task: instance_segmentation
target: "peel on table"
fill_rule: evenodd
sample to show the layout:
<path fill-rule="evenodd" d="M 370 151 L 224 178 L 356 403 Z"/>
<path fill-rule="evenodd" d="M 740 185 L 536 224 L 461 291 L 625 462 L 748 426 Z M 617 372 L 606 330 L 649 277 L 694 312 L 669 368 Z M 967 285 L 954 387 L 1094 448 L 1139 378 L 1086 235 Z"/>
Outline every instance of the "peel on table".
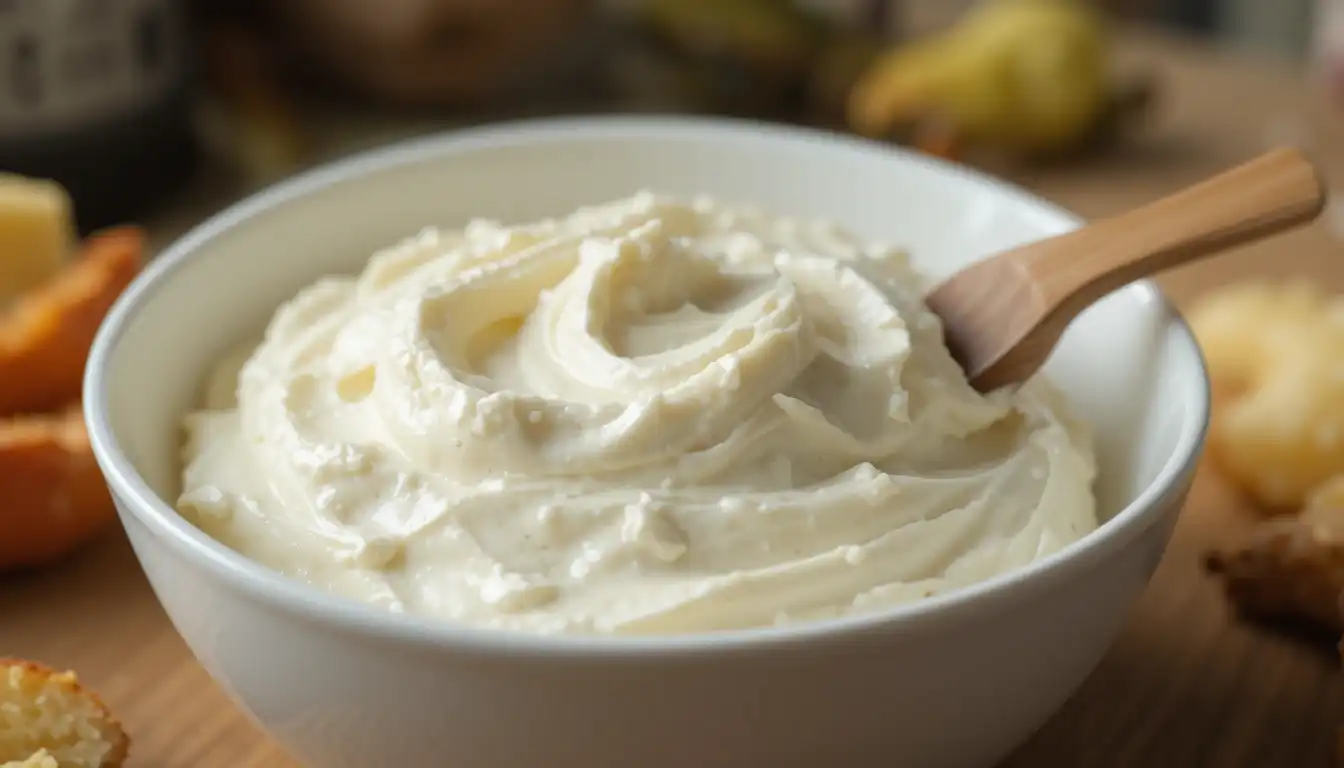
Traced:
<path fill-rule="evenodd" d="M 106 311 L 139 270 L 145 235 L 136 227 L 118 227 L 90 236 L 76 259 L 50 282 L 22 296 L 6 314 L 0 315 L 0 488 L 4 488 L 5 504 L 0 507 L 0 571 L 45 563 L 78 548 L 115 516 L 112 502 L 92 456 L 78 403 L 85 361 L 95 333 Z"/>

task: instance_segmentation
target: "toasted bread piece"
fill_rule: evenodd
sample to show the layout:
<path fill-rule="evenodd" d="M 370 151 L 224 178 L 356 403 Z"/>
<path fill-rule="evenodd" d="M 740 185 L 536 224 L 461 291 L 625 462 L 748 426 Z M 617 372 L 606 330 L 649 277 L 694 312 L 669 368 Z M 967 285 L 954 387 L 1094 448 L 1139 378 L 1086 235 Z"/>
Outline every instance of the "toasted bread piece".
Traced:
<path fill-rule="evenodd" d="M 0 659 L 0 760 L 11 761 L 2 765 L 22 768 L 117 768 L 125 762 L 130 740 L 121 725 L 95 693 L 82 688 L 73 672 L 57 672 L 38 663 L 14 659 Z"/>
<path fill-rule="evenodd" d="M 98 327 L 109 307 L 138 272 L 146 238 L 138 227 L 122 226 L 96 233 L 84 241 L 79 258 L 42 287 L 24 294 L 7 314 L 0 316 L 0 416 L 58 410 L 79 398 L 86 357 Z"/>
<path fill-rule="evenodd" d="M 115 515 L 115 508 L 91 451 L 78 401 L 59 413 L 0 419 L 0 484 L 5 500 L 0 506 L 0 571 L 42 564 L 71 552 L 99 532 Z"/>

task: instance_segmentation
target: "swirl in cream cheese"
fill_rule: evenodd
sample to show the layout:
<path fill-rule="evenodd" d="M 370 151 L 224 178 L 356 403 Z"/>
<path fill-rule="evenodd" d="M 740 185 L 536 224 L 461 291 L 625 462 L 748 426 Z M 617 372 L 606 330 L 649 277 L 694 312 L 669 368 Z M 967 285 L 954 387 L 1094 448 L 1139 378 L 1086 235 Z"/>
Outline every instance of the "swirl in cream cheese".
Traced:
<path fill-rule="evenodd" d="M 190 416 L 182 512 L 208 533 L 265 565 L 330 591 L 386 608 L 474 624 L 540 632 L 673 633 L 759 626 L 847 614 L 925 597 L 1019 568 L 1085 535 L 1095 527 L 1094 462 L 1086 430 L 1067 415 L 1058 395 L 1039 379 L 1016 391 L 983 396 L 972 390 L 942 343 L 940 323 L 920 301 L 924 285 L 900 251 L 864 245 L 832 225 L 644 194 L 516 228 L 478 219 L 459 232 L 428 231 L 375 255 L 360 276 L 323 279 L 279 310 L 258 347 L 219 367 L 203 410 Z"/>

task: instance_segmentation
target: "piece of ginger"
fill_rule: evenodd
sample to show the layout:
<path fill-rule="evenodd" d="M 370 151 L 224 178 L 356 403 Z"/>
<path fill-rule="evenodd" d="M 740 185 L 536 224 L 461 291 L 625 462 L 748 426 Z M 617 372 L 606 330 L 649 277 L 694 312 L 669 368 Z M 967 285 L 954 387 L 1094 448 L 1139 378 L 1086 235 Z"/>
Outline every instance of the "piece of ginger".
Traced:
<path fill-rule="evenodd" d="M 1276 517 L 1260 522 L 1241 542 L 1212 552 L 1206 558 L 1207 569 L 1221 579 L 1228 599 L 1245 616 L 1266 620 L 1290 620 L 1308 623 L 1336 634 L 1344 633 L 1344 615 L 1341 611 L 1341 596 L 1344 592 L 1344 478 L 1344 473 L 1323 484 L 1298 515 Z"/>

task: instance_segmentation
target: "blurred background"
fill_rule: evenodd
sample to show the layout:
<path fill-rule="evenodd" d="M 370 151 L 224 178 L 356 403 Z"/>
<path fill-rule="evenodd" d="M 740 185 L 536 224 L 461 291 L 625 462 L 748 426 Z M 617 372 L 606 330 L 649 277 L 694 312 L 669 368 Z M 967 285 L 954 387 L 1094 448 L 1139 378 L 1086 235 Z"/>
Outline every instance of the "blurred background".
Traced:
<path fill-rule="evenodd" d="M 70 193 L 81 232 L 129 221 L 144 226 L 151 254 L 237 198 L 313 164 L 398 139 L 498 120 L 556 114 L 700 113 L 813 125 L 888 141 L 998 173 L 1088 218 L 1136 207 L 1286 143 L 1306 148 L 1332 185 L 1344 182 L 1344 0 L 0 0 L 0 311 L 41 281 L 76 274 L 62 263 L 69 228 L 64 195 L 36 182 L 24 191 L 3 172 L 56 180 Z M 1271 518 L 1237 486 L 1200 477 L 1163 566 L 1111 655 L 1072 704 L 1009 765 L 1323 766 L 1335 749 L 1344 696 L 1337 679 L 1335 596 L 1344 585 L 1337 525 L 1317 571 L 1297 542 L 1283 548 L 1286 575 L 1265 566 L 1263 579 L 1285 578 L 1286 611 L 1325 620 L 1330 636 L 1319 653 L 1239 627 L 1203 566 L 1205 555 Z M 43 576 L 10 578 L 0 590 L 0 651 L 63 649 L 61 662 L 86 670 L 133 727 L 141 766 L 210 765 L 287 765 L 196 666 L 160 611 L 122 537 L 114 535 Z M 1255 289 L 1232 339 L 1297 318 L 1274 342 L 1303 338 L 1313 361 L 1339 360 L 1344 344 L 1344 203 L 1333 203 L 1320 224 L 1162 276 L 1160 285 L 1196 321 L 1196 302 L 1244 279 Z M 1303 379 L 1307 406 L 1287 405 L 1286 432 L 1245 447 L 1249 467 L 1271 450 L 1311 468 L 1329 459 L 1344 490 L 1344 445 L 1313 420 L 1340 411 L 1344 375 L 1333 368 L 1328 382 Z M 28 335 L 69 345 L 68 405 L 77 406 L 82 358 L 119 284 L 104 287 L 95 313 L 83 305 L 0 315 L 0 363 Z M 88 529 L 69 534 L 65 509 L 48 519 L 2 498 L 0 544 L 6 544 L 4 512 L 26 532 L 52 520 L 54 551 L 71 551 L 114 516 L 104 493 L 90 506 Z M 1265 287 L 1284 275 L 1312 285 L 1315 314 L 1295 311 L 1305 292 Z M 99 484 L 86 441 L 71 453 Z M 63 463 L 52 484 L 63 495 L 70 477 Z M 32 562 L 33 547 L 21 541 L 10 549 Z M 145 697 L 145 679 L 170 693 Z M 12 415 L 0 407 L 0 439 Z M 1240 387 L 1245 369 L 1229 366 Z"/>
<path fill-rule="evenodd" d="M 409 135 L 485 121 L 542 114 L 626 111 L 719 113 L 821 125 L 877 136 L 1030 180 L 1032 167 L 1094 156 L 1142 135 L 1144 125 L 1170 94 L 1173 62 L 1150 54 L 1130 63 L 1115 37 L 1175 37 L 1329 84 L 1334 48 L 1332 30 L 1344 4 L 1333 0 L 1112 0 L 1049 3 L 1048 15 L 979 14 L 971 0 L 0 0 L 0 170 L 56 179 L 70 190 L 84 231 L 127 219 L 149 219 L 166 235 L 248 190 L 322 159 Z M 1305 131 L 1292 115 L 1248 114 L 1289 141 Z M 961 41 L 929 54 L 927 43 L 952 36 Z M 1011 84 L 1000 73 L 1017 66 Z"/>

